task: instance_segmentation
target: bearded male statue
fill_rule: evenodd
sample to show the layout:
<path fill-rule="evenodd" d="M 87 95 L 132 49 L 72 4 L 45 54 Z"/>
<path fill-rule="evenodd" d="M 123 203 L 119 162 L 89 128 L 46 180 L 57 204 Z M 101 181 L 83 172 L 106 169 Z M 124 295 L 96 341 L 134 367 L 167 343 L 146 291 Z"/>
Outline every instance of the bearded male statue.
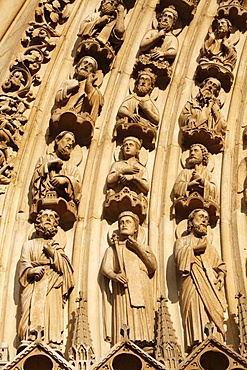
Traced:
<path fill-rule="evenodd" d="M 40 211 L 35 221 L 35 226 L 37 237 L 26 242 L 23 246 L 20 259 L 19 280 L 23 290 L 21 296 L 21 318 L 19 323 L 18 334 L 21 341 L 35 340 L 35 330 L 40 326 L 44 331 L 44 341 L 54 348 L 60 348 L 62 341 L 63 326 L 64 322 L 63 309 L 66 302 L 74 286 L 73 275 L 73 270 L 69 260 L 64 251 L 64 247 L 60 245 L 55 239 L 58 230 L 59 216 L 54 210 L 45 209 Z"/>
<path fill-rule="evenodd" d="M 205 327 L 209 322 L 213 324 L 215 328 L 215 336 L 222 341 L 225 339 L 224 318 L 224 312 L 227 306 L 225 296 L 223 289 L 226 272 L 226 265 L 221 259 L 216 249 L 210 242 L 207 229 L 209 222 L 209 216 L 206 210 L 200 209 L 194 209 L 188 217 L 187 235 L 177 239 L 174 249 L 174 255 L 175 263 L 181 276 L 181 287 L 180 292 L 181 308 L 187 352 L 190 352 L 207 337 L 204 332 Z"/>

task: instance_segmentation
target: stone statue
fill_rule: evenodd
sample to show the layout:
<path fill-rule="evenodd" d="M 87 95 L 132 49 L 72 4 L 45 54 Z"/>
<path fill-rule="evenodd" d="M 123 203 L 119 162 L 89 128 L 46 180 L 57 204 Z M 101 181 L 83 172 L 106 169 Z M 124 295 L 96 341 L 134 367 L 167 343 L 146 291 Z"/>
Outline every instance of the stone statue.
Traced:
<path fill-rule="evenodd" d="M 181 171 L 176 180 L 174 187 L 174 196 L 178 199 L 182 197 L 187 197 L 192 193 L 196 192 L 202 196 L 206 200 L 218 202 L 218 196 L 215 181 L 213 177 L 212 173 L 207 167 L 209 160 L 209 154 L 207 148 L 201 144 L 192 144 L 190 147 L 190 153 L 188 161 L 189 168 L 186 168 Z"/>
<path fill-rule="evenodd" d="M 130 329 L 130 340 L 150 342 L 154 339 L 154 312 L 152 282 L 152 278 L 157 267 L 156 258 L 148 246 L 140 244 L 138 237 L 138 233 L 140 229 L 138 216 L 129 211 L 120 213 L 118 220 L 118 234 L 113 234 L 112 239 L 112 244 L 106 249 L 102 264 L 102 272 L 108 282 L 112 282 L 111 298 L 112 310 L 112 314 L 111 331 L 105 321 L 105 326 L 107 327 L 105 337 L 113 343 L 120 341 L 120 330 L 124 324 L 128 325 Z"/>
<path fill-rule="evenodd" d="M 226 272 L 226 264 L 221 260 L 217 251 L 209 240 L 207 233 L 207 228 L 209 221 L 209 215 L 204 209 L 195 209 L 190 214 L 188 218 L 187 235 L 179 238 L 175 243 L 174 254 L 175 262 L 181 275 L 181 288 L 180 292 L 181 304 L 181 310 L 187 347 L 187 351 L 189 352 L 205 339 L 204 328 L 207 323 L 213 323 L 216 329 L 216 337 L 220 340 L 225 339 L 225 332 L 223 324 L 224 318 L 224 312 L 227 306 L 223 289 Z"/>
<path fill-rule="evenodd" d="M 221 104 L 218 98 L 221 88 L 221 83 L 216 79 L 211 77 L 203 81 L 201 85 L 198 93 L 196 97 L 187 102 L 182 111 L 179 119 L 182 130 L 198 130 L 203 129 L 208 130 L 212 130 L 218 135 L 224 135 L 227 127 L 227 124 L 222 115 L 220 110 Z"/>
<path fill-rule="evenodd" d="M 138 123 L 142 118 L 157 126 L 159 123 L 159 113 L 157 108 L 153 100 L 150 96 L 154 87 L 155 81 L 155 75 L 148 69 L 139 72 L 138 77 L 135 84 L 135 92 L 127 97 L 123 102 L 120 107 L 118 111 L 118 117 L 127 117 L 129 121 L 133 122 Z"/>
<path fill-rule="evenodd" d="M 177 38 L 173 33 L 173 29 L 178 18 L 178 14 L 174 6 L 170 5 L 163 10 L 158 21 L 158 25 L 157 29 L 149 30 L 145 35 L 141 43 L 140 48 L 143 53 L 139 58 L 139 60 L 142 64 L 147 65 L 151 63 L 153 65 L 160 69 L 169 69 L 171 64 L 175 58 L 178 50 L 178 42 Z M 168 72 L 169 75 L 172 72 Z"/>
<path fill-rule="evenodd" d="M 82 41 L 79 44 L 77 48 L 77 57 L 81 57 L 83 55 L 93 55 L 100 63 L 102 58 L 102 57 L 107 59 L 109 64 L 111 62 L 115 54 L 115 49 L 121 45 L 124 39 L 125 31 L 124 20 L 125 14 L 124 7 L 121 0 L 102 0 L 100 7 L 98 12 L 95 12 L 84 19 L 80 26 L 78 34 Z M 95 46 L 91 49 L 92 44 Z"/>
<path fill-rule="evenodd" d="M 147 208 L 147 196 L 149 189 L 149 181 L 146 167 L 139 162 L 139 154 L 141 147 L 141 141 L 135 137 L 127 137 L 123 140 L 122 149 L 123 159 L 118 161 L 113 164 L 107 177 L 107 184 L 108 188 L 105 206 L 106 207 L 111 209 L 111 202 L 119 202 L 118 210 L 123 211 L 121 210 L 126 210 L 126 197 L 129 201 L 127 204 L 128 210 L 132 209 L 133 211 L 139 209 L 138 215 L 140 219 L 146 216 Z M 118 211 L 118 213 L 114 215 L 114 220 L 116 220 L 120 212 Z M 114 213 L 115 208 L 114 206 L 113 211 Z"/>
<path fill-rule="evenodd" d="M 50 124 L 51 130 L 58 125 L 57 131 L 61 131 L 61 129 L 69 129 L 76 133 L 79 140 L 81 136 L 86 137 L 91 134 L 96 120 L 100 112 L 103 105 L 103 97 L 97 86 L 99 77 L 97 69 L 98 69 L 98 65 L 95 59 L 89 56 L 85 56 L 76 64 L 74 78 L 65 81 L 56 94 L 55 101 L 56 109 L 53 111 Z M 87 129 L 87 125 L 91 126 Z"/>
<path fill-rule="evenodd" d="M 143 140 L 143 145 L 149 150 L 153 140 L 155 141 L 156 134 L 159 122 L 159 112 L 155 103 L 151 96 L 151 94 L 154 88 L 156 77 L 148 67 L 138 73 L 138 77 L 135 83 L 135 88 L 133 94 L 127 96 L 121 105 L 118 111 L 118 119 L 115 128 L 115 135 L 119 138 L 126 135 L 138 137 Z"/>
<path fill-rule="evenodd" d="M 65 203 L 69 203 L 76 213 L 77 206 L 80 200 L 81 194 L 81 181 L 79 172 L 77 167 L 69 161 L 71 153 L 75 146 L 75 137 L 73 133 L 68 131 L 64 131 L 55 137 L 54 152 L 42 156 L 38 161 L 33 175 L 32 184 L 32 208 L 36 208 L 36 214 L 39 210 L 39 202 L 44 203 L 52 201 L 53 205 L 55 200 L 63 199 Z"/>
<path fill-rule="evenodd" d="M 182 138 L 183 142 L 190 143 L 195 142 L 195 138 L 199 141 L 206 144 L 209 150 L 213 153 L 217 153 L 224 147 L 224 138 L 227 127 L 227 123 L 224 118 L 220 110 L 222 105 L 219 96 L 221 89 L 221 83 L 215 78 L 210 77 L 205 79 L 201 85 L 198 93 L 196 96 L 186 103 L 179 117 L 179 122 L 182 132 Z"/>
<path fill-rule="evenodd" d="M 24 243 L 21 253 L 20 261 L 19 280 L 23 289 L 21 297 L 21 309 L 22 309 L 18 332 L 20 340 L 34 340 L 37 327 L 41 326 L 44 330 L 44 340 L 55 348 L 61 346 L 64 320 L 63 313 L 63 308 L 74 286 L 73 275 L 73 270 L 68 258 L 65 253 L 63 247 L 56 242 L 54 238 L 58 232 L 58 228 L 59 216 L 55 211 L 47 209 L 39 212 L 35 222 L 35 226 L 37 237 Z"/>
<path fill-rule="evenodd" d="M 220 64 L 230 71 L 234 69 L 237 59 L 237 55 L 235 47 L 230 38 L 232 31 L 232 27 L 231 23 L 228 19 L 224 18 L 220 18 L 215 21 L 215 25 L 209 33 L 207 38 L 201 50 L 201 58 L 199 63 L 203 63 L 208 62 L 213 63 Z"/>

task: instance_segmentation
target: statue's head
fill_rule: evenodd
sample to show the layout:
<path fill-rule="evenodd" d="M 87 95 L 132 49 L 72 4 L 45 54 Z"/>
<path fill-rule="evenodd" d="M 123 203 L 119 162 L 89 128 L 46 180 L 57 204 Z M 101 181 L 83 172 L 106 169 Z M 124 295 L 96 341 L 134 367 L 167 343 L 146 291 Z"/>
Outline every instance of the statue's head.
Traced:
<path fill-rule="evenodd" d="M 190 153 L 188 162 L 191 167 L 193 167 L 202 163 L 203 166 L 207 166 L 208 164 L 209 158 L 209 154 L 207 149 L 204 145 L 200 144 L 192 144 L 190 147 Z"/>
<path fill-rule="evenodd" d="M 121 213 L 120 214 L 118 218 L 118 223 L 120 238 L 123 239 L 127 239 L 129 235 L 130 236 L 133 236 L 136 240 L 138 235 L 139 221 L 140 223 L 139 218 L 137 215 L 130 211 L 125 211 Z"/>
<path fill-rule="evenodd" d="M 151 93 L 154 87 L 156 79 L 156 75 L 153 73 L 152 72 L 150 68 L 147 68 L 139 72 L 138 73 L 138 77 L 135 84 L 135 87 L 138 95 L 144 96 Z"/>
<path fill-rule="evenodd" d="M 218 37 L 221 38 L 226 36 L 230 37 L 229 36 L 232 31 L 232 25 L 229 19 L 223 18 L 219 18 L 221 19 L 217 19 L 216 24 L 216 29 L 215 31 Z"/>
<path fill-rule="evenodd" d="M 219 94 L 221 89 L 221 85 L 220 81 L 215 78 L 211 77 L 210 77 L 206 79 L 205 79 L 201 85 L 200 90 L 200 95 L 205 99 L 211 99 L 214 97 L 218 97 Z"/>
<path fill-rule="evenodd" d="M 106 15 L 114 14 L 116 10 L 118 3 L 119 5 L 119 0 L 102 0 L 101 3 L 100 7 L 99 9 L 102 14 L 108 14 Z"/>
<path fill-rule="evenodd" d="M 59 157 L 60 158 L 64 160 L 68 160 L 70 157 L 70 155 L 76 144 L 75 140 L 75 136 L 72 132 L 68 131 L 63 131 L 57 135 L 55 139 L 54 149 L 57 154 Z"/>
<path fill-rule="evenodd" d="M 121 148 L 123 153 L 124 159 L 128 159 L 129 158 L 134 157 L 138 158 L 142 143 L 138 138 L 129 136 L 129 137 L 124 138 L 123 143 Z"/>
<path fill-rule="evenodd" d="M 96 72 L 98 68 L 98 64 L 96 60 L 93 57 L 89 56 L 84 56 L 84 57 L 80 59 L 75 68 L 75 76 L 78 80 L 82 80 L 88 77 L 88 75 L 92 73 L 96 73 Z"/>
<path fill-rule="evenodd" d="M 187 232 L 189 233 L 193 233 L 195 236 L 200 237 L 206 235 L 207 235 L 207 227 L 209 223 L 209 215 L 207 211 L 203 209 L 195 209 L 189 214 L 187 222 Z"/>
<path fill-rule="evenodd" d="M 163 10 L 159 18 L 158 27 L 158 28 L 166 31 L 170 31 L 172 29 L 176 22 L 178 18 L 178 13 L 173 5 L 170 5 Z"/>
<path fill-rule="evenodd" d="M 55 235 L 57 234 L 59 222 L 59 217 L 57 213 L 53 210 L 49 209 L 44 209 L 39 212 L 37 216 L 34 224 L 37 234 L 46 239 L 50 239 Z"/>

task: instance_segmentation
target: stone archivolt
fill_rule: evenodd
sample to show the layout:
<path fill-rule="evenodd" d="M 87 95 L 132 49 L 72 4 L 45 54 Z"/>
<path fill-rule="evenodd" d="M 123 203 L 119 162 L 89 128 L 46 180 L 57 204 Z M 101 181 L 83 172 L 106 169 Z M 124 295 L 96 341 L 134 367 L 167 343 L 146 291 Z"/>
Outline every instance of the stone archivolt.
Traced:
<path fill-rule="evenodd" d="M 186 368 L 187 363 L 179 364 L 182 358 L 166 305 L 159 315 L 166 318 L 167 337 L 162 320 L 157 318 L 156 303 L 157 295 L 162 289 L 157 283 L 157 266 L 164 270 L 163 252 L 155 256 L 151 248 L 145 244 L 143 227 L 148 211 L 148 195 L 150 188 L 146 166 L 141 160 L 141 147 L 149 150 L 148 157 L 155 153 L 160 116 L 154 97 L 154 88 L 162 78 L 169 82 L 172 76 L 174 61 L 178 54 L 177 28 L 182 9 L 186 9 L 185 19 L 188 25 L 199 1 L 178 1 L 164 4 L 157 25 L 147 32 L 140 43 L 140 53 L 132 64 L 132 77 L 136 75 L 135 90 L 124 99 L 118 110 L 113 139 L 122 144 L 122 157 L 111 166 L 107 179 L 107 191 L 102 214 L 109 223 L 118 220 L 118 225 L 112 224 L 109 230 L 109 245 L 104 254 L 98 280 L 102 289 L 104 339 L 116 345 L 105 360 L 94 368 L 121 369 L 121 364 L 132 369 L 153 368 L 164 368 L 163 362 L 170 368 Z M 130 6 L 119 0 L 102 0 L 98 10 L 83 19 L 78 33 L 79 39 L 74 49 L 74 76 L 65 81 L 57 92 L 50 120 L 50 135 L 54 138 L 54 151 L 39 158 L 32 180 L 32 199 L 30 219 L 36 223 L 41 218 L 42 229 L 36 228 L 37 236 L 25 243 L 20 257 L 20 282 L 23 287 L 21 302 L 22 315 L 19 326 L 19 338 L 23 341 L 37 340 L 43 330 L 45 342 L 60 350 L 63 328 L 63 307 L 74 286 L 72 267 L 62 245 L 54 239 L 57 232 L 58 216 L 64 230 L 71 230 L 76 219 L 81 197 L 81 174 L 70 156 L 76 144 L 90 146 L 94 133 L 94 127 L 103 106 L 103 96 L 99 89 L 107 81 L 107 72 L 114 73 L 112 68 L 127 34 L 125 27 L 126 9 L 138 7 L 138 1 Z M 179 119 L 183 147 L 190 147 L 189 168 L 184 168 L 178 176 L 173 188 L 173 205 L 176 222 L 188 218 L 188 231 L 178 236 L 174 249 L 174 260 L 182 279 L 179 295 L 185 340 L 185 351 L 194 353 L 207 341 L 204 330 L 215 326 L 215 335 L 222 343 L 225 339 L 224 314 L 227 306 L 224 288 L 226 273 L 226 265 L 212 244 L 210 223 L 216 226 L 220 208 L 216 182 L 208 165 L 208 153 L 217 154 L 224 150 L 227 124 L 222 114 L 221 87 L 228 93 L 233 83 L 233 71 L 237 62 L 236 46 L 239 36 L 236 26 L 244 29 L 244 3 L 220 1 L 217 16 L 213 22 L 203 46 L 195 73 L 195 81 L 201 82 L 198 94 L 185 104 Z M 41 83 L 38 73 L 43 65 L 50 61 L 55 44 L 53 38 L 60 36 L 55 29 L 66 21 L 69 14 L 66 0 L 42 0 L 35 11 L 35 22 L 30 22 L 22 43 L 26 50 L 10 65 L 10 74 L 2 86 L 4 94 L 0 95 L 0 183 L 7 185 L 11 177 L 13 153 L 18 151 L 27 120 L 25 112 L 35 98 L 31 88 Z M 71 367 L 91 367 L 94 357 L 85 310 L 79 305 L 76 334 L 82 343 L 77 342 Z M 204 370 L 212 353 L 205 351 L 198 363 Z M 122 347 L 120 333 L 122 328 L 129 332 L 130 343 L 126 336 Z M 159 356 L 160 363 L 146 355 L 140 347 L 150 354 Z M 150 228 L 153 221 L 151 212 L 148 220 Z M 86 327 L 87 339 L 83 338 L 82 332 Z M 55 222 L 55 234 L 49 230 Z M 120 357 L 127 352 L 130 357 Z M 236 7 L 237 16 L 232 15 Z M 71 368 L 64 363 L 63 368 Z"/>

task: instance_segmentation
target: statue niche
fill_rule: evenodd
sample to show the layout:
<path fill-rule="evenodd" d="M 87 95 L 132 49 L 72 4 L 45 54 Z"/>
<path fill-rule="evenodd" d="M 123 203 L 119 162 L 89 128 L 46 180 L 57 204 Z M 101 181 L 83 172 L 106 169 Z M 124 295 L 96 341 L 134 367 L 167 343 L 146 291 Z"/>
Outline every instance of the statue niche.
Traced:
<path fill-rule="evenodd" d="M 188 145 L 199 142 L 205 145 L 211 153 L 218 153 L 224 148 L 224 138 L 227 127 L 227 123 L 223 117 L 220 110 L 222 106 L 220 98 L 221 84 L 217 79 L 210 77 L 203 81 L 196 96 L 186 103 L 180 115 L 179 122 L 181 128 L 182 142 L 184 145 Z"/>
<path fill-rule="evenodd" d="M 73 270 L 68 258 L 64 251 L 64 246 L 57 241 L 58 232 L 59 216 L 54 210 L 45 209 L 40 211 L 37 216 L 35 222 L 36 236 L 32 239 L 23 244 L 20 260 L 19 280 L 23 290 L 21 296 L 21 318 L 19 323 L 18 334 L 21 341 L 21 346 L 28 342 L 36 339 L 35 331 L 40 327 L 44 330 L 44 341 L 54 348 L 60 349 L 62 342 L 63 322 L 64 324 L 63 310 L 65 303 L 74 287 L 73 274 Z"/>
<path fill-rule="evenodd" d="M 174 6 L 172 4 L 166 8 L 164 8 L 158 20 L 157 29 L 148 30 L 140 44 L 140 49 L 142 53 L 139 57 L 137 61 L 138 69 L 147 67 L 152 69 L 153 72 L 159 77 L 165 78 L 169 81 L 171 77 L 172 73 L 172 69 L 171 65 L 175 59 L 178 49 L 178 42 L 177 38 L 174 34 L 173 31 L 178 18 L 178 14 Z"/>
<path fill-rule="evenodd" d="M 102 80 L 102 76 L 98 70 L 98 65 L 95 59 L 89 56 L 85 56 L 76 64 L 74 77 L 64 82 L 56 94 L 55 101 L 55 108 L 52 113 L 50 123 L 50 131 L 55 135 L 64 130 L 69 130 L 75 134 L 77 143 L 81 145 L 89 145 L 92 139 L 95 122 L 100 112 L 103 105 L 103 97 L 98 88 Z"/>
<path fill-rule="evenodd" d="M 226 272 L 226 265 L 221 259 L 217 251 L 211 242 L 208 228 L 209 220 L 209 216 L 206 210 L 200 209 L 194 209 L 188 217 L 187 230 L 186 235 L 178 238 L 175 244 L 174 251 L 174 255 L 175 263 L 181 275 L 180 299 L 186 346 L 187 352 L 190 352 L 203 341 L 206 337 L 204 330 L 206 325 L 210 322 L 216 329 L 215 337 L 222 342 L 225 338 L 224 319 L 224 312 L 227 307 L 225 296 L 223 289 Z"/>
<path fill-rule="evenodd" d="M 233 76 L 232 72 L 236 64 L 237 58 L 237 54 L 235 46 L 239 40 L 239 31 L 233 26 L 229 20 L 224 18 L 214 20 L 212 26 L 209 30 L 207 37 L 201 50 L 199 64 L 196 71 L 196 77 L 200 82 L 209 77 L 215 77 L 220 80 L 223 88 L 227 91 L 229 91 L 233 81 Z"/>
<path fill-rule="evenodd" d="M 138 77 L 135 83 L 134 92 L 125 98 L 118 111 L 118 115 L 116 124 L 114 128 L 114 136 L 118 141 L 122 141 L 125 136 L 134 136 L 142 140 L 143 145 L 146 149 L 153 150 L 155 146 L 155 142 L 159 123 L 159 112 L 155 103 L 151 95 L 155 85 L 156 77 L 149 69 L 145 69 L 138 72 Z"/>
<path fill-rule="evenodd" d="M 125 323 L 130 329 L 129 339 L 138 342 L 138 345 L 153 346 L 154 336 L 154 304 L 153 277 L 157 267 L 156 259 L 149 246 L 144 244 L 144 231 L 140 225 L 138 216 L 129 211 L 121 213 L 118 218 L 118 230 L 114 230 L 110 238 L 110 245 L 106 250 L 102 262 L 101 271 L 105 278 L 103 281 L 103 300 L 105 312 L 104 316 L 104 334 L 105 340 L 110 341 L 113 345 L 121 339 L 120 330 Z M 111 310 L 111 315 L 108 314 Z"/>
<path fill-rule="evenodd" d="M 246 22 L 247 18 L 247 14 L 246 1 L 242 0 L 220 0 L 219 5 L 217 12 L 218 14 L 218 18 L 225 18 L 229 19 L 231 23 L 235 25 L 242 31 L 246 31 L 247 26 Z"/>
<path fill-rule="evenodd" d="M 120 212 L 129 210 L 137 214 L 142 223 L 146 217 L 148 204 L 147 197 L 149 189 L 149 181 L 146 167 L 139 161 L 139 155 L 141 148 L 141 141 L 134 137 L 126 137 L 123 141 L 121 151 L 122 159 L 113 163 L 113 164 L 107 177 L 107 186 L 108 188 L 104 205 L 104 216 L 107 220 L 116 221 Z"/>
<path fill-rule="evenodd" d="M 217 192 L 216 184 L 211 171 L 208 169 L 209 159 L 208 149 L 201 144 L 192 144 L 190 148 L 190 152 L 187 164 L 188 168 L 185 168 L 181 171 L 176 180 L 173 188 L 174 196 L 174 204 L 175 214 L 178 219 L 186 218 L 191 211 L 196 208 L 205 208 L 210 215 L 212 223 L 216 222 L 219 216 L 218 191 Z"/>
<path fill-rule="evenodd" d="M 78 60 L 85 55 L 89 55 L 95 58 L 98 62 L 102 70 L 106 73 L 109 71 L 111 63 L 115 57 L 115 53 L 122 43 L 124 39 L 125 31 L 124 21 L 125 15 L 125 10 L 121 0 L 102 0 L 100 7 L 98 12 L 95 12 L 84 19 L 80 26 L 78 35 L 81 39 L 76 52 L 76 60 Z"/>
<path fill-rule="evenodd" d="M 64 131 L 55 137 L 54 151 L 43 156 L 38 161 L 32 179 L 32 202 L 30 216 L 31 220 L 34 220 L 37 214 L 41 209 L 48 208 L 53 209 L 58 213 L 61 218 L 60 222 L 61 226 L 67 227 L 71 227 L 76 218 L 77 210 L 81 195 L 81 181 L 79 172 L 77 166 L 70 162 L 70 156 L 76 144 L 75 141 L 75 137 L 73 133 L 68 131 Z"/>

